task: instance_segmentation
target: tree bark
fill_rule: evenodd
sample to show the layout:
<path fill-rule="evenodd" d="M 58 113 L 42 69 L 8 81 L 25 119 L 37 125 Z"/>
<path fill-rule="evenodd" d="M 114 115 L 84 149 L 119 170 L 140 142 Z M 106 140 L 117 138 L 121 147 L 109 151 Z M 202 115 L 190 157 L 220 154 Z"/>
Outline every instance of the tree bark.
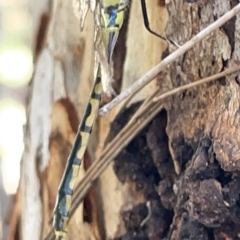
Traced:
<path fill-rule="evenodd" d="M 70 221 L 67 239 L 210 239 L 236 239 L 239 233 L 239 200 L 240 188 L 238 171 L 240 167 L 239 100 L 239 85 L 237 73 L 180 93 L 161 101 L 164 108 L 151 122 L 121 153 L 100 177 L 76 211 Z M 21 230 L 17 239 L 44 239 L 52 227 L 50 220 L 52 216 L 58 187 L 78 126 L 86 105 L 93 80 L 93 68 L 94 58 L 93 39 L 94 25 L 92 15 L 89 13 L 82 33 L 78 21 L 73 12 L 72 4 L 65 0 L 56 0 L 52 2 L 51 17 L 47 25 L 46 38 L 38 38 L 36 52 L 35 71 L 32 83 L 25 142 L 26 146 L 22 162 L 21 184 L 19 189 L 21 197 Z M 239 64 L 239 14 L 220 29 L 218 29 L 171 65 L 154 81 L 133 98 L 126 109 L 122 105 L 113 110 L 108 116 L 97 118 L 78 181 L 84 177 L 85 172 L 105 147 L 105 140 L 109 132 L 108 141 L 111 141 L 124 126 L 142 101 L 157 89 L 162 93 L 177 87 L 220 72 L 224 69 Z M 125 89 L 174 49 L 171 45 L 163 55 L 166 43 L 147 32 L 143 25 L 140 1 L 132 1 L 131 7 L 120 35 L 114 54 L 114 74 L 116 91 Z M 146 1 L 151 27 L 156 32 L 162 33 L 168 19 L 166 33 L 168 37 L 181 45 L 237 4 L 235 0 L 191 1 L 195 3 L 176 0 L 168 1 L 164 7 L 163 1 Z"/>

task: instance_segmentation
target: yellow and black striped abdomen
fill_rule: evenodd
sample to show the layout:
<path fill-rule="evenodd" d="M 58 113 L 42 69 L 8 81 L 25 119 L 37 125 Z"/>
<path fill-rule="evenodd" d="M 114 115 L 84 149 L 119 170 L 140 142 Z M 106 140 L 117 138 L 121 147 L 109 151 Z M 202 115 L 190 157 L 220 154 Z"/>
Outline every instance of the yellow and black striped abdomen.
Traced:
<path fill-rule="evenodd" d="M 73 147 L 69 156 L 63 177 L 60 185 L 58 191 L 58 195 L 54 212 L 54 221 L 55 235 L 60 239 L 66 236 L 67 229 L 67 225 L 69 216 L 69 212 L 71 205 L 73 190 L 79 171 L 82 160 L 88 144 L 89 139 L 96 116 L 98 114 L 99 104 L 101 97 L 102 89 L 100 68 L 98 64 L 97 76 L 92 89 L 87 107 L 86 108 L 83 118 L 79 127 Z"/>

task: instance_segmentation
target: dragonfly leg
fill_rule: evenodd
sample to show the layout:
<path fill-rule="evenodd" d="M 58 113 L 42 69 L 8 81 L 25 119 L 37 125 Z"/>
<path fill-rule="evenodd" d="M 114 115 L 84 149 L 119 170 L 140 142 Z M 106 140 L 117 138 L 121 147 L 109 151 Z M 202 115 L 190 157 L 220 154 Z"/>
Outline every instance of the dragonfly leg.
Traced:
<path fill-rule="evenodd" d="M 151 30 L 149 22 L 148 17 L 147 11 L 146 4 L 145 0 L 141 0 L 142 15 L 143 15 L 144 24 L 147 30 L 152 34 L 166 41 L 171 44 L 172 44 L 178 48 L 181 46 L 179 45 L 173 41 L 168 39 L 165 37 L 159 34 L 152 30 Z"/>

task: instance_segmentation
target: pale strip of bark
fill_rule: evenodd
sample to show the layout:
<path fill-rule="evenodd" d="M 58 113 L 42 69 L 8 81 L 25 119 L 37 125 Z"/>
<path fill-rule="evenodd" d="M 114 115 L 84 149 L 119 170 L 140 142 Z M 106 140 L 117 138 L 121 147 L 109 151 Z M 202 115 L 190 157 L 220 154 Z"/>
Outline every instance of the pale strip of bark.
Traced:
<path fill-rule="evenodd" d="M 53 59 L 48 50 L 46 48 L 39 56 L 36 64 L 35 73 L 33 78 L 32 95 L 29 105 L 28 130 L 26 133 L 25 140 L 26 147 L 22 158 L 21 169 L 21 178 L 20 182 L 21 192 L 21 207 L 22 211 L 21 218 L 21 233 L 22 239 L 40 240 L 41 236 L 42 220 L 43 219 L 42 212 L 42 203 L 40 197 L 40 180 L 37 171 L 39 163 L 36 160 L 41 153 L 42 170 L 45 168 L 49 158 L 49 153 L 48 149 L 49 145 L 49 139 L 51 128 L 52 93 Z"/>
<path fill-rule="evenodd" d="M 171 63 L 181 56 L 195 45 L 202 40 L 212 32 L 220 27 L 230 19 L 236 15 L 240 10 L 240 4 L 239 4 L 231 10 L 229 11 L 213 23 L 200 32 L 189 41 L 182 46 L 167 57 L 138 80 L 130 87 L 125 90 L 118 96 L 99 110 L 100 115 L 104 115 L 108 113 L 109 111 L 126 98 L 130 95 L 134 95 L 135 94 L 140 90 L 147 84 L 153 80 L 163 69 L 167 67 L 167 65 Z"/>
<path fill-rule="evenodd" d="M 201 85 L 205 83 L 213 81 L 238 71 L 240 70 L 240 66 L 236 66 L 238 67 L 233 67 L 226 70 L 220 73 L 212 75 L 212 76 L 196 81 L 189 84 L 184 85 L 169 91 L 153 98 L 153 101 L 156 102 L 170 96 L 182 91 L 186 90 L 187 89 Z"/>

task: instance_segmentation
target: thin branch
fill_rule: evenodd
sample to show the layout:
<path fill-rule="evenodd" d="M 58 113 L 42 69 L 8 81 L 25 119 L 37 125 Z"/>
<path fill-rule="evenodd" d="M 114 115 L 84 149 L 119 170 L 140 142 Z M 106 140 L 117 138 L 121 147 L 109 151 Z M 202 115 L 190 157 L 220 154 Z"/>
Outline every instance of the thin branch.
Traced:
<path fill-rule="evenodd" d="M 154 102 L 156 102 L 170 96 L 187 89 L 197 86 L 201 85 L 208 82 L 213 81 L 220 78 L 228 75 L 238 71 L 240 70 L 240 66 L 236 66 L 238 67 L 233 67 L 226 70 L 220 73 L 212 75 L 212 76 L 196 81 L 189 84 L 184 85 L 169 91 L 158 96 L 154 98 L 153 99 Z"/>
<path fill-rule="evenodd" d="M 104 115 L 108 113 L 109 111 L 126 98 L 130 95 L 135 94 L 156 77 L 160 72 L 161 71 L 167 67 L 167 65 L 171 63 L 181 56 L 187 51 L 193 47 L 196 44 L 202 40 L 212 32 L 220 27 L 230 19 L 236 15 L 240 10 L 240 4 L 236 5 L 233 9 L 229 11 L 213 23 L 200 32 L 189 41 L 186 43 L 163 60 L 157 65 L 149 71 L 131 86 L 125 90 L 118 96 L 109 103 L 102 107 L 99 111 L 100 115 Z"/>

